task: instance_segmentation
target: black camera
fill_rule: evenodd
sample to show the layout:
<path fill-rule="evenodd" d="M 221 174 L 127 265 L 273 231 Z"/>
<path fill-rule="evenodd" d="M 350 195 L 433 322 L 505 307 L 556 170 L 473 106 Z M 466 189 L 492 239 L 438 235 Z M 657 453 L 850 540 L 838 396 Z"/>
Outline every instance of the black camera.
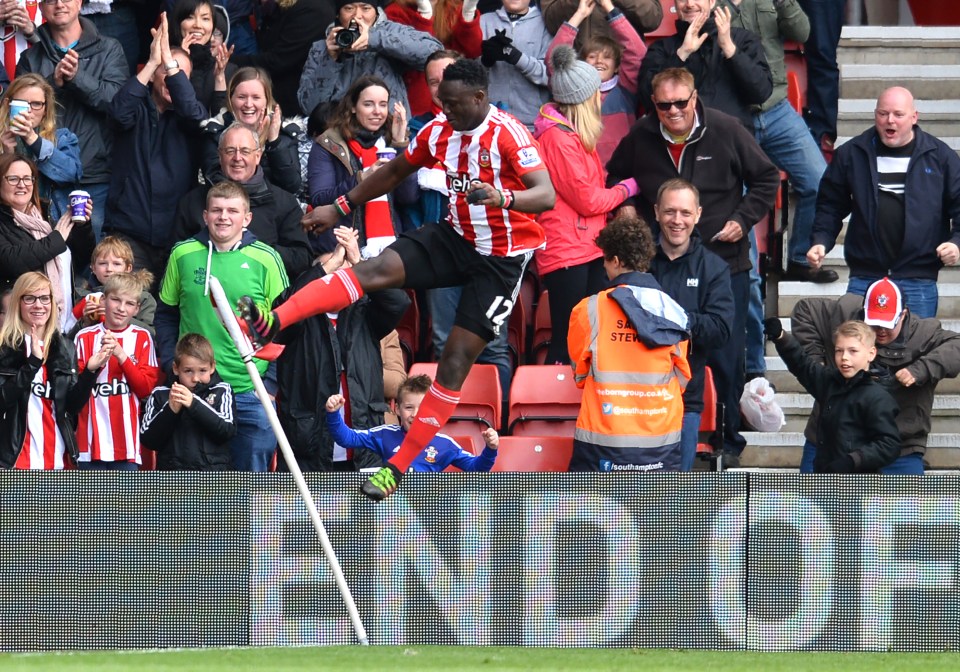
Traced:
<path fill-rule="evenodd" d="M 347 28 L 345 28 L 337 32 L 335 36 L 335 42 L 338 47 L 342 49 L 350 49 L 360 36 L 360 30 L 356 21 L 351 21 Z"/>

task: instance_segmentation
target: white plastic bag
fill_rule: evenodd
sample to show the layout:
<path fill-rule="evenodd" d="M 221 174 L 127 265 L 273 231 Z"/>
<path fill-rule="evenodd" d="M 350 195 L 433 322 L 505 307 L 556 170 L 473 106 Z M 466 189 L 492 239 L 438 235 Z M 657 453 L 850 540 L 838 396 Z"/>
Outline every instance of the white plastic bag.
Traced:
<path fill-rule="evenodd" d="M 775 399 L 775 392 L 768 380 L 762 377 L 752 379 L 746 383 L 740 401 L 740 409 L 746 423 L 756 431 L 767 432 L 777 432 L 786 424 L 784 413 Z"/>

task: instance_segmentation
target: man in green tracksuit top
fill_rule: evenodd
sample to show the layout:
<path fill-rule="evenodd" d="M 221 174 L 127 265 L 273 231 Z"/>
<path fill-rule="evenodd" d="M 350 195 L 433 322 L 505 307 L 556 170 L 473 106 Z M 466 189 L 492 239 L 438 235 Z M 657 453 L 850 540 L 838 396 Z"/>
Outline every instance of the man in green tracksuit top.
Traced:
<path fill-rule="evenodd" d="M 242 187 L 232 182 L 221 182 L 208 192 L 204 219 L 208 229 L 174 246 L 161 286 L 156 321 L 158 354 L 163 368 L 168 371 L 176 342 L 186 333 L 201 333 L 213 344 L 219 374 L 235 390 L 237 433 L 230 446 L 235 469 L 246 471 L 267 471 L 276 446 L 276 440 L 236 347 L 217 315 L 210 298 L 209 277 L 214 276 L 219 280 L 231 305 L 244 295 L 252 296 L 262 309 L 268 311 L 273 301 L 288 285 L 287 275 L 278 253 L 246 230 L 251 218 L 248 195 Z M 261 375 L 266 373 L 268 361 L 255 360 Z"/>

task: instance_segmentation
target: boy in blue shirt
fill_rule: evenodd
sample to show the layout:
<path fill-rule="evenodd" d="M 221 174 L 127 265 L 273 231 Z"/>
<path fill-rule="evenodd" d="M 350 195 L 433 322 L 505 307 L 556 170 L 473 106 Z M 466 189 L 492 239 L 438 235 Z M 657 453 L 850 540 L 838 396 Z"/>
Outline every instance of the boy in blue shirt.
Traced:
<path fill-rule="evenodd" d="M 431 387 L 432 381 L 428 375 L 419 375 L 408 379 L 401 384 L 397 398 L 397 411 L 401 425 L 383 425 L 366 430 L 354 431 L 346 425 L 340 411 L 346 402 L 342 394 L 331 395 L 326 402 L 326 419 L 329 430 L 336 443 L 347 448 L 363 448 L 373 451 L 385 462 L 398 450 L 417 412 L 424 397 Z M 492 428 L 486 428 L 483 433 L 485 448 L 478 457 L 461 448 L 450 436 L 438 433 L 423 452 L 412 461 L 409 471 L 418 472 L 440 472 L 452 465 L 466 472 L 485 472 L 490 470 L 494 463 L 500 435 Z"/>

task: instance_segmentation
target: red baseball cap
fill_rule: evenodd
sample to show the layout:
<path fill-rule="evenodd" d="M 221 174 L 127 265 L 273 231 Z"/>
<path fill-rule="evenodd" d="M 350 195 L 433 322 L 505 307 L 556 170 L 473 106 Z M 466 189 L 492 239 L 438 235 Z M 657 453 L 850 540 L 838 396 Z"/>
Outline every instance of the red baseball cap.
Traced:
<path fill-rule="evenodd" d="M 894 329 L 897 325 L 903 310 L 903 304 L 901 292 L 895 283 L 886 277 L 873 283 L 868 289 L 865 297 L 864 308 L 864 321 L 867 325 L 890 329 Z"/>

